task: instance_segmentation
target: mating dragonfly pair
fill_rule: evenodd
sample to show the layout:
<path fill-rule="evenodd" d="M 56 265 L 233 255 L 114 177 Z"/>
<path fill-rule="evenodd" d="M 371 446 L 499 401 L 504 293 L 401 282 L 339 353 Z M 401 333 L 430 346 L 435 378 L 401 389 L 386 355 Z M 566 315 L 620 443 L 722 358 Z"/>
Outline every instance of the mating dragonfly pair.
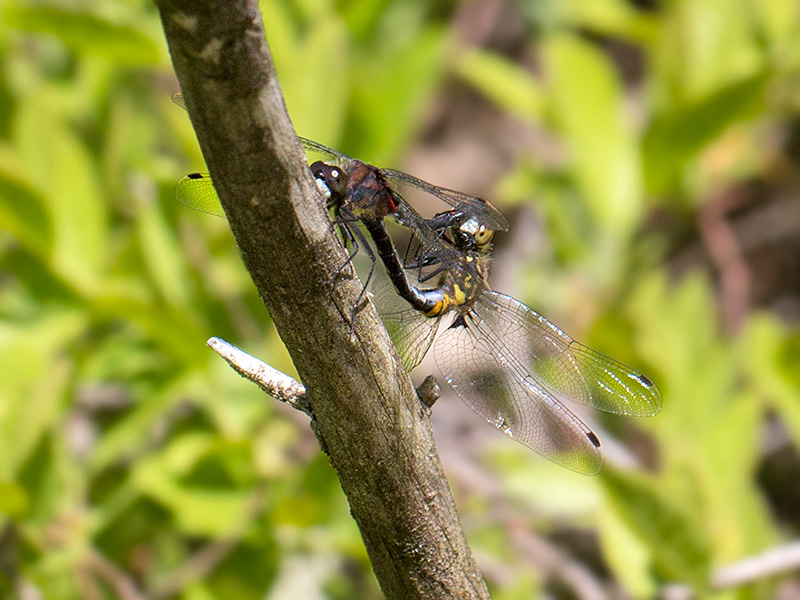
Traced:
<path fill-rule="evenodd" d="M 569 400 L 607 412 L 630 416 L 652 416 L 661 409 L 659 389 L 645 375 L 581 344 L 533 310 L 513 298 L 490 289 L 487 281 L 490 262 L 491 241 L 494 230 L 507 230 L 507 220 L 484 199 L 430 184 L 405 173 L 374 167 L 311 140 L 299 138 L 306 150 L 324 155 L 328 161 L 309 165 L 337 218 L 345 241 L 357 251 L 360 243 L 375 264 L 374 253 L 357 225 L 359 221 L 370 235 L 392 285 L 370 286 L 379 312 L 407 369 L 415 368 L 433 345 L 436 363 L 449 384 L 471 408 L 504 433 L 556 463 L 585 474 L 596 474 L 604 463 L 597 436 L 563 402 Z M 176 187 L 176 197 L 183 203 L 198 210 L 224 216 L 209 175 L 196 172 L 183 178 Z M 427 220 L 418 214 L 400 193 L 405 188 L 417 188 L 447 203 L 452 208 Z M 416 251 L 401 261 L 383 222 L 388 215 L 411 231 L 417 242 Z M 448 326 L 439 327 L 444 317 L 453 316 Z"/>

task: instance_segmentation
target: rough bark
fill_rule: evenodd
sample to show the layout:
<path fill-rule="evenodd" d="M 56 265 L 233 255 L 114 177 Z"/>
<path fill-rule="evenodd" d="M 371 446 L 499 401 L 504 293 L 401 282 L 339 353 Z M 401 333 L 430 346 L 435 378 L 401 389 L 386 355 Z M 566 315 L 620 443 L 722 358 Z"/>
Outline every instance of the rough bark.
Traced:
<path fill-rule="evenodd" d="M 437 455 L 429 422 L 372 306 L 367 302 L 358 312 L 351 337 L 351 307 L 361 291 L 357 279 L 331 281 L 346 258 L 315 187 L 284 107 L 256 0 L 171 1 L 157 0 L 172 58 L 198 139 L 246 266 L 307 389 L 316 422 L 316 430 L 339 477 L 383 591 L 388 598 L 487 598 L 488 594 L 461 529 L 451 493 Z"/>

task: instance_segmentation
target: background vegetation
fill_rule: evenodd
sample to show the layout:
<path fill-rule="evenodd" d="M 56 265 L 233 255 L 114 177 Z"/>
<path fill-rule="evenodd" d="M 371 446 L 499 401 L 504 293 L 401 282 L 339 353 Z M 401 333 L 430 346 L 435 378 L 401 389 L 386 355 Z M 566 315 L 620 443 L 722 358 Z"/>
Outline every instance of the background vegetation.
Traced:
<path fill-rule="evenodd" d="M 787 543 L 800 529 L 800 335 L 800 170 L 800 45 L 797 40 L 799 4 L 790 0 L 581 0 L 428 2 L 420 0 L 262 1 L 265 25 L 290 113 L 299 133 L 380 165 L 399 167 L 437 183 L 488 195 L 512 219 L 513 231 L 499 238 L 493 286 L 517 296 L 579 339 L 646 372 L 662 389 L 665 408 L 652 420 L 587 415 L 603 440 L 608 463 L 599 477 L 582 477 L 551 464 L 492 430 L 448 396 L 435 405 L 434 426 L 468 535 L 495 598 L 564 597 L 650 597 L 678 584 L 705 596 L 721 567 Z M 0 377 L 0 594 L 25 598 L 376 598 L 379 593 L 341 490 L 304 420 L 231 372 L 203 345 L 210 334 L 224 337 L 283 370 L 292 368 L 243 269 L 224 221 L 186 210 L 172 199 L 175 181 L 203 165 L 187 115 L 169 101 L 176 88 L 157 13 L 149 1 L 6 1 L 0 11 Z M 715 593 L 720 598 L 787 598 L 800 587 L 797 577 L 776 576 Z"/>

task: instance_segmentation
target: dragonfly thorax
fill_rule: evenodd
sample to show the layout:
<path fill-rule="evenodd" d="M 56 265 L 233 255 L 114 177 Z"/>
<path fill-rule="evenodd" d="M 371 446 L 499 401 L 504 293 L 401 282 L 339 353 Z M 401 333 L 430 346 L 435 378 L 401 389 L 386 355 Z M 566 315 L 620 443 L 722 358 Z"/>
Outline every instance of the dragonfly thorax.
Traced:
<path fill-rule="evenodd" d="M 390 185 L 377 168 L 361 163 L 356 162 L 352 167 L 347 169 L 348 181 L 347 185 L 346 202 L 349 209 L 357 215 L 372 218 L 383 218 L 397 211 L 397 206 L 391 192 Z"/>

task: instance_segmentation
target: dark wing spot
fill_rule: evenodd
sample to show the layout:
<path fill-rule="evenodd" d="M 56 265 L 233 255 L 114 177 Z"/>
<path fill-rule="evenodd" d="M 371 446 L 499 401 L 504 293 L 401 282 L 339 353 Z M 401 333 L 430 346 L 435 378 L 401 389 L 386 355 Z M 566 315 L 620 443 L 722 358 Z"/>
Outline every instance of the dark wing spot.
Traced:
<path fill-rule="evenodd" d="M 601 444 L 599 440 L 595 434 L 591 431 L 589 431 L 588 433 L 587 431 L 587 436 L 591 442 L 596 446 L 594 447 L 600 448 Z"/>
<path fill-rule="evenodd" d="M 654 383 L 647 377 L 643 374 L 639 374 L 637 378 L 637 379 L 647 387 L 654 387 Z"/>

